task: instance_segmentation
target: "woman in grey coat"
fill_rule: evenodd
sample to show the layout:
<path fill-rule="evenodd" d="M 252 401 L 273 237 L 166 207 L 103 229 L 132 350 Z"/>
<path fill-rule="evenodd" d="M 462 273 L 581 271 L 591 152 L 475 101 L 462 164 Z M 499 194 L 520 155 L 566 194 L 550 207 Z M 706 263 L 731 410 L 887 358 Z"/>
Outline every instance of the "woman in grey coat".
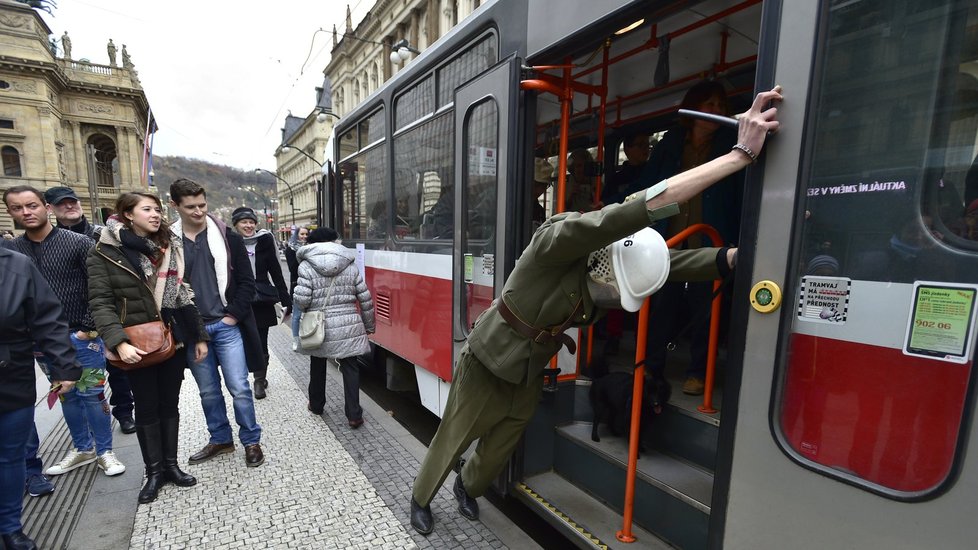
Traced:
<path fill-rule="evenodd" d="M 374 307 L 371 295 L 356 265 L 354 252 L 337 242 L 338 234 L 332 228 L 323 227 L 310 231 L 306 245 L 296 251 L 299 265 L 293 300 L 294 306 L 301 312 L 319 310 L 324 312 L 325 324 L 325 338 L 320 348 L 300 351 L 310 355 L 309 411 L 322 415 L 325 404 L 325 390 L 327 357 L 338 361 L 343 378 L 346 416 L 350 427 L 355 429 L 363 425 L 362 410 L 359 403 L 359 370 L 356 357 L 370 351 L 367 335 L 375 331 Z"/>

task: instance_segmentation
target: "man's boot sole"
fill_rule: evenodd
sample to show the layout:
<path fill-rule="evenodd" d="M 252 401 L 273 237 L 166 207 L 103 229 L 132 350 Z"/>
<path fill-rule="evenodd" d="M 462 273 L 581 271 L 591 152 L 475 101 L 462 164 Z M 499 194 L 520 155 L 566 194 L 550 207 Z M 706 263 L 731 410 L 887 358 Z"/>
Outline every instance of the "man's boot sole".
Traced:
<path fill-rule="evenodd" d="M 196 460 L 188 459 L 188 464 L 193 465 L 201 464 L 219 456 L 223 454 L 233 453 L 236 448 L 232 448 L 224 449 L 217 452 L 205 458 Z"/>

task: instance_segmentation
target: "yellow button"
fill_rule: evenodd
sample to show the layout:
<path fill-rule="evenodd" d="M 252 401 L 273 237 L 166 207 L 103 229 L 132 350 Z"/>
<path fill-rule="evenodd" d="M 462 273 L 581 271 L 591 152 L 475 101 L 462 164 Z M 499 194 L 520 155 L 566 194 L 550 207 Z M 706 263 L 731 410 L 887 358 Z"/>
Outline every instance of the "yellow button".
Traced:
<path fill-rule="evenodd" d="M 752 307 L 757 311 L 761 313 L 770 313 L 776 310 L 780 307 L 782 300 L 782 293 L 780 288 L 775 282 L 768 280 L 764 280 L 755 284 L 750 291 L 750 299 Z"/>

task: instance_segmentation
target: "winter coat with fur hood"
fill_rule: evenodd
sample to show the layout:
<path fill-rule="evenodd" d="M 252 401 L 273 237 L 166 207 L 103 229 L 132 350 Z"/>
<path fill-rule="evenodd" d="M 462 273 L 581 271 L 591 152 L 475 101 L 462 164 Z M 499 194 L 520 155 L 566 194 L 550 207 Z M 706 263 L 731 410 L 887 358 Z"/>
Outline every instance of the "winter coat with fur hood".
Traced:
<path fill-rule="evenodd" d="M 357 356 L 369 352 L 369 342 L 367 336 L 375 331 L 374 305 L 371 295 L 355 263 L 354 251 L 334 242 L 306 244 L 297 251 L 297 258 L 299 262 L 298 277 L 293 296 L 294 306 L 303 312 L 319 310 L 324 312 L 325 324 L 325 336 L 323 344 L 317 349 L 301 351 L 306 354 L 318 357 L 341 358 Z"/>

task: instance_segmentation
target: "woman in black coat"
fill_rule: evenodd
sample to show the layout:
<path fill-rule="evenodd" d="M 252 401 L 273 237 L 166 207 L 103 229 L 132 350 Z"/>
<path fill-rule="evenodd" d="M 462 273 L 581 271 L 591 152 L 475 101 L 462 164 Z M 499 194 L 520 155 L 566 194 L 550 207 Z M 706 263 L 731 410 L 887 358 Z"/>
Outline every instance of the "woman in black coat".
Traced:
<path fill-rule="evenodd" d="M 257 230 L 258 217 L 252 208 L 242 207 L 234 210 L 232 214 L 232 224 L 237 232 L 242 236 L 247 250 L 256 282 L 256 294 L 252 306 L 264 355 L 263 367 L 254 371 L 254 398 L 265 399 L 267 386 L 267 369 L 269 357 L 268 346 L 268 329 L 278 323 L 278 315 L 275 309 L 275 303 L 281 303 L 284 308 L 290 308 L 292 304 L 289 290 L 284 280 L 276 249 L 275 240 L 272 234 L 266 230 Z"/>

